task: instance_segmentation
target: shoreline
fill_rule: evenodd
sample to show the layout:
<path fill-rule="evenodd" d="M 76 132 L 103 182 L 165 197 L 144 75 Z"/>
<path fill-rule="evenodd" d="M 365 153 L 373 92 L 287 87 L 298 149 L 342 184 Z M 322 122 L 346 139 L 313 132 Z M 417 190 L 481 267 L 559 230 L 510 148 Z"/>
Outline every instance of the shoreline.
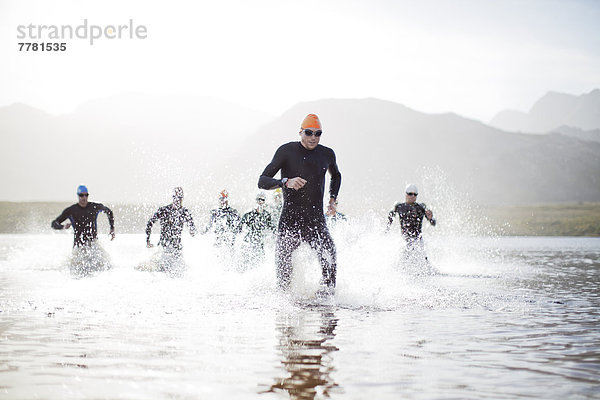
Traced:
<path fill-rule="evenodd" d="M 561 203 L 509 206 L 474 206 L 472 212 L 481 223 L 489 227 L 489 233 L 496 236 L 553 237 L 600 237 L 600 202 L 592 203 Z M 14 202 L 0 201 L 0 234 L 39 233 L 53 232 L 49 224 L 66 207 L 73 202 Z M 144 232 L 147 220 L 161 204 L 113 204 L 105 202 L 113 210 L 120 227 L 120 233 L 137 233 Z M 194 213 L 197 226 L 205 223 L 210 209 L 214 208 L 214 204 L 197 204 L 191 203 L 185 205 Z M 100 215 L 98 219 L 99 231 L 108 226 L 106 218 Z M 344 210 L 349 217 L 353 215 L 352 210 Z"/>

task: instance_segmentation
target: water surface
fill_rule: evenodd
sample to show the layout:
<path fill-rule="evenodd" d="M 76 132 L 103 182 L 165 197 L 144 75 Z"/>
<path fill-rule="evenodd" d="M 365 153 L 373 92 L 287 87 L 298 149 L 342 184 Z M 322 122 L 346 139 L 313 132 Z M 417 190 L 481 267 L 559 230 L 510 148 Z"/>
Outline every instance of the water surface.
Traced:
<path fill-rule="evenodd" d="M 398 263 L 398 238 L 373 235 L 336 234 L 339 258 L 338 286 L 334 297 L 321 300 L 314 297 L 319 277 L 317 261 L 306 247 L 294 258 L 295 276 L 290 294 L 276 292 L 271 245 L 264 264 L 244 271 L 213 248 L 209 237 L 184 238 L 185 259 L 189 269 L 182 278 L 171 278 L 162 273 L 138 271 L 133 267 L 150 258 L 154 250 L 144 249 L 144 235 L 119 235 L 114 243 L 101 238 L 102 245 L 109 254 L 114 268 L 92 277 L 74 279 L 68 269 L 71 241 L 69 235 L 0 235 L 0 397 L 14 399 L 216 399 L 283 398 L 398 399 L 505 399 L 524 398 L 555 399 L 599 398 L 600 387 L 600 238 L 431 238 L 427 241 L 430 258 L 441 274 L 422 277 Z"/>

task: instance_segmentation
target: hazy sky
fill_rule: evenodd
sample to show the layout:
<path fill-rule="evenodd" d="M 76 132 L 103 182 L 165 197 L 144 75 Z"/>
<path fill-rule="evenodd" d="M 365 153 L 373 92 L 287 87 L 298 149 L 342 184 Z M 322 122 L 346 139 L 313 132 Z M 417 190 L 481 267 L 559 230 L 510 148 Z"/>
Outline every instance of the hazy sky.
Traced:
<path fill-rule="evenodd" d="M 0 0 L 0 106 L 20 101 L 55 113 L 70 112 L 83 101 L 125 92 L 160 93 L 185 93 L 214 96 L 277 115 L 298 102 L 323 98 L 351 98 L 374 97 L 394 101 L 424 112 L 454 112 L 487 122 L 500 110 L 510 108 L 527 111 L 536 100 L 550 90 L 578 94 L 600 87 L 600 1 L 550 0 L 365 1 L 105 1 L 97 2 Z M 147 40 L 99 40 L 92 46 L 85 40 L 66 40 L 68 48 L 64 53 L 18 52 L 17 25 L 81 25 L 84 19 L 101 26 L 127 24 L 131 18 L 135 24 L 147 26 Z"/>

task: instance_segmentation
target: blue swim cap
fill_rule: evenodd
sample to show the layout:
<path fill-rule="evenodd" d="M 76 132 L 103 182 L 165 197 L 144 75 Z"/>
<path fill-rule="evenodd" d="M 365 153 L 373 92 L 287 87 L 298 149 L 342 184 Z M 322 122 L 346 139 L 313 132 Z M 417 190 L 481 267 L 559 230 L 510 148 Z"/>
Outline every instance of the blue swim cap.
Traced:
<path fill-rule="evenodd" d="M 89 193 L 87 187 L 83 185 L 79 185 L 77 189 L 77 193 L 78 195 L 84 193 Z"/>

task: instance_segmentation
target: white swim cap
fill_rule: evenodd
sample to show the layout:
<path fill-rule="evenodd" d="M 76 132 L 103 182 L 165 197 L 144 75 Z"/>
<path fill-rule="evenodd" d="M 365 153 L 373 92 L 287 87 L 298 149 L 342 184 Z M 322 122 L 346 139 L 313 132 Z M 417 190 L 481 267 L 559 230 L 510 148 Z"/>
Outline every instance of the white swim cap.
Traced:
<path fill-rule="evenodd" d="M 405 193 L 413 193 L 418 194 L 418 189 L 416 185 L 414 184 L 408 184 L 405 189 Z"/>

